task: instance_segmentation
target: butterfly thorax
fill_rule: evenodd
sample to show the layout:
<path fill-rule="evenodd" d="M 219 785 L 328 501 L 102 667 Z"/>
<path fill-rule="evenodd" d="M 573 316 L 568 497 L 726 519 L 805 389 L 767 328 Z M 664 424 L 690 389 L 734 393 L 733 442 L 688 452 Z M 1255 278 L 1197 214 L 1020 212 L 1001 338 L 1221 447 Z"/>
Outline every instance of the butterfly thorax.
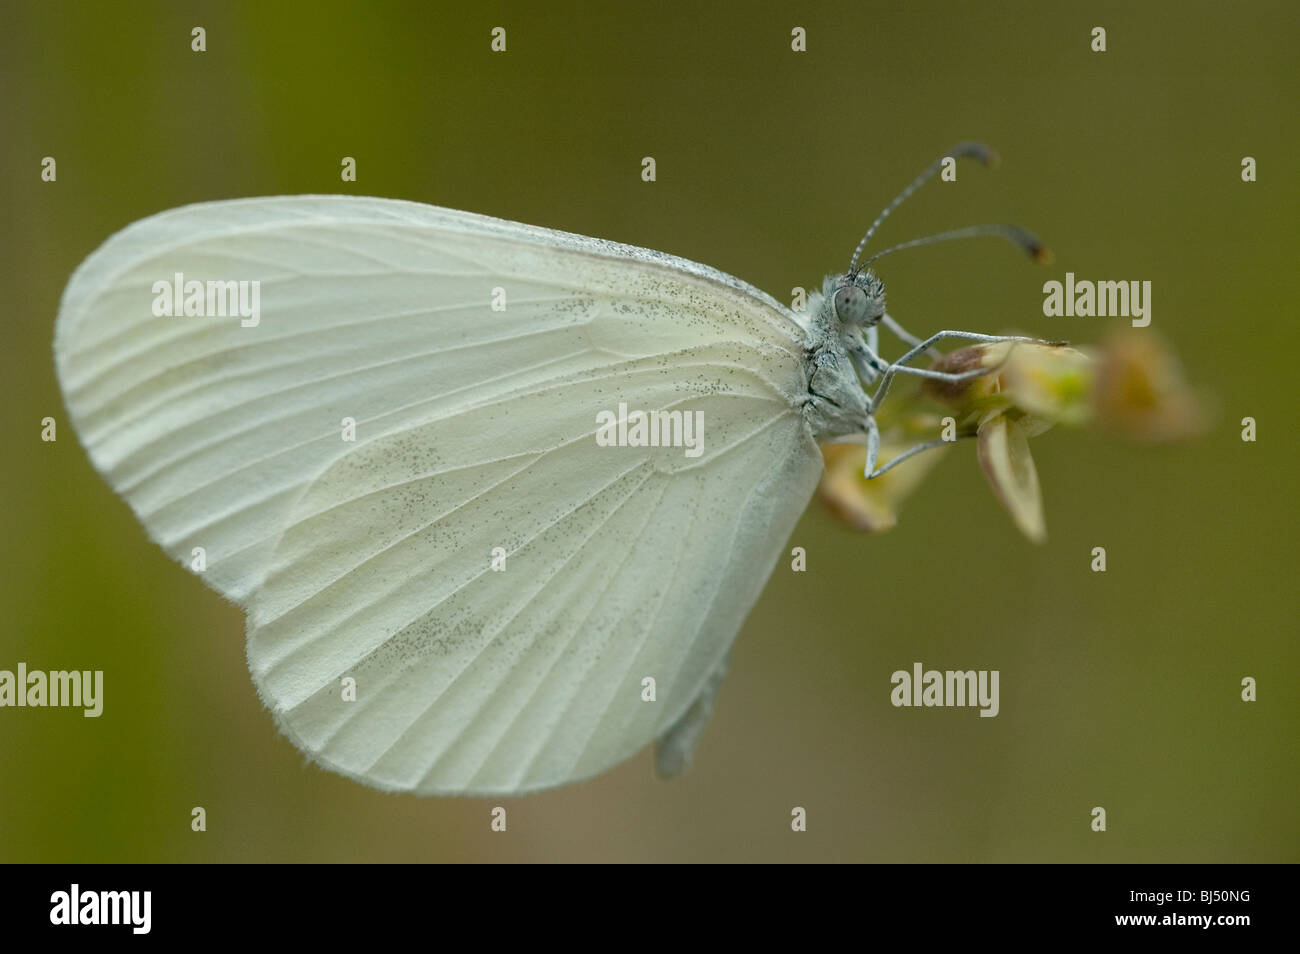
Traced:
<path fill-rule="evenodd" d="M 825 441 L 851 434 L 865 433 L 869 399 L 849 354 L 860 346 L 867 329 L 873 326 L 885 309 L 883 284 L 869 271 L 854 276 L 830 275 L 824 281 L 822 291 L 809 297 L 810 322 L 807 350 L 808 401 L 804 404 L 804 412 L 816 440 Z M 852 310 L 841 307 L 837 309 L 837 292 L 846 287 L 853 289 L 857 299 Z"/>

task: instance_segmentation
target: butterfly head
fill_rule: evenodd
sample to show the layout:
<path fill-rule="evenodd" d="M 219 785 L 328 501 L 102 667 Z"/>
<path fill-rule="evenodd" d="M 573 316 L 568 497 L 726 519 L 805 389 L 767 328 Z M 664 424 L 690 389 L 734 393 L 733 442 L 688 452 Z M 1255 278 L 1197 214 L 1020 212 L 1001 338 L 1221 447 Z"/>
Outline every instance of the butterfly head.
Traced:
<path fill-rule="evenodd" d="M 830 295 L 836 317 L 843 328 L 869 327 L 878 323 L 885 312 L 885 296 L 883 283 L 870 271 L 850 272 L 832 279 L 833 289 Z"/>

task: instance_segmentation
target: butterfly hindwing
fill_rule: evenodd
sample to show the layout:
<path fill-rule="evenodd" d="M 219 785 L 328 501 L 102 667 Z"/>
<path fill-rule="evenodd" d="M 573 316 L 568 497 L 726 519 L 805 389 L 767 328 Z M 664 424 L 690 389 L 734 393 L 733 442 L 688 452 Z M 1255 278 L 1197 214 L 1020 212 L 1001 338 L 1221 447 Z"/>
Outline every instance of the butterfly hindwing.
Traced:
<path fill-rule="evenodd" d="M 812 490 L 821 462 L 800 408 L 807 395 L 803 329 L 789 310 L 729 275 L 660 253 L 413 203 L 350 197 L 292 197 L 198 204 L 142 220 L 110 239 L 79 268 L 65 293 L 56 330 L 56 360 L 68 408 L 92 460 L 166 551 L 187 564 L 196 546 L 207 552 L 204 581 L 249 609 L 250 663 L 265 699 L 291 737 L 314 758 L 378 786 L 427 791 L 524 791 L 595 773 L 667 730 L 724 654 Z M 698 457 L 679 447 L 600 446 L 596 414 L 625 408 L 700 414 L 704 433 Z M 258 317 L 156 314 L 157 283 L 246 282 L 260 290 Z M 650 705 L 629 689 L 648 674 L 660 680 L 659 701 Z M 355 677 L 358 700 L 342 703 L 337 683 Z M 489 567 L 494 553 L 504 553 L 504 571 Z"/>

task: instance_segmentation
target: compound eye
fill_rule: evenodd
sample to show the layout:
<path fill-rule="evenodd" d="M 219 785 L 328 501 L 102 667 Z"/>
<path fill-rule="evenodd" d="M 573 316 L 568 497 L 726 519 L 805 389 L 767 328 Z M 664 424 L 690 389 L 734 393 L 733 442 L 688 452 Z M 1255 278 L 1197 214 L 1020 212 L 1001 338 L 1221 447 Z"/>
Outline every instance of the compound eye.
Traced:
<path fill-rule="evenodd" d="M 866 318 L 868 300 L 865 293 L 862 289 L 852 285 L 847 285 L 837 290 L 834 296 L 834 308 L 839 319 L 844 322 L 862 323 Z"/>

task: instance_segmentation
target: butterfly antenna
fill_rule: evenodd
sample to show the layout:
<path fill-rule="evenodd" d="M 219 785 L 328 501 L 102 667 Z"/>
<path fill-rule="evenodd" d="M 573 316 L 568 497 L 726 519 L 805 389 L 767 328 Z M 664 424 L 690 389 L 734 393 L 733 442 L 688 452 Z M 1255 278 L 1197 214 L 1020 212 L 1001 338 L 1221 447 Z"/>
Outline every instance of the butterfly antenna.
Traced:
<path fill-rule="evenodd" d="M 872 236 L 887 217 L 900 205 L 938 172 L 948 158 L 975 158 L 987 166 L 997 166 L 998 156 L 995 150 L 984 144 L 976 142 L 962 142 L 936 159 L 884 208 L 871 225 L 854 251 L 849 268 L 849 275 L 855 275 L 859 272 L 858 260 Z"/>
<path fill-rule="evenodd" d="M 896 245 L 874 254 L 862 263 L 861 268 L 866 268 L 871 262 L 899 250 L 953 240 L 987 236 L 1004 238 L 1014 243 L 1041 264 L 1051 264 L 1053 257 L 1051 251 L 1046 248 L 1038 237 L 1028 230 L 1018 226 L 998 224 L 987 224 L 955 229 L 912 240 Z"/>

